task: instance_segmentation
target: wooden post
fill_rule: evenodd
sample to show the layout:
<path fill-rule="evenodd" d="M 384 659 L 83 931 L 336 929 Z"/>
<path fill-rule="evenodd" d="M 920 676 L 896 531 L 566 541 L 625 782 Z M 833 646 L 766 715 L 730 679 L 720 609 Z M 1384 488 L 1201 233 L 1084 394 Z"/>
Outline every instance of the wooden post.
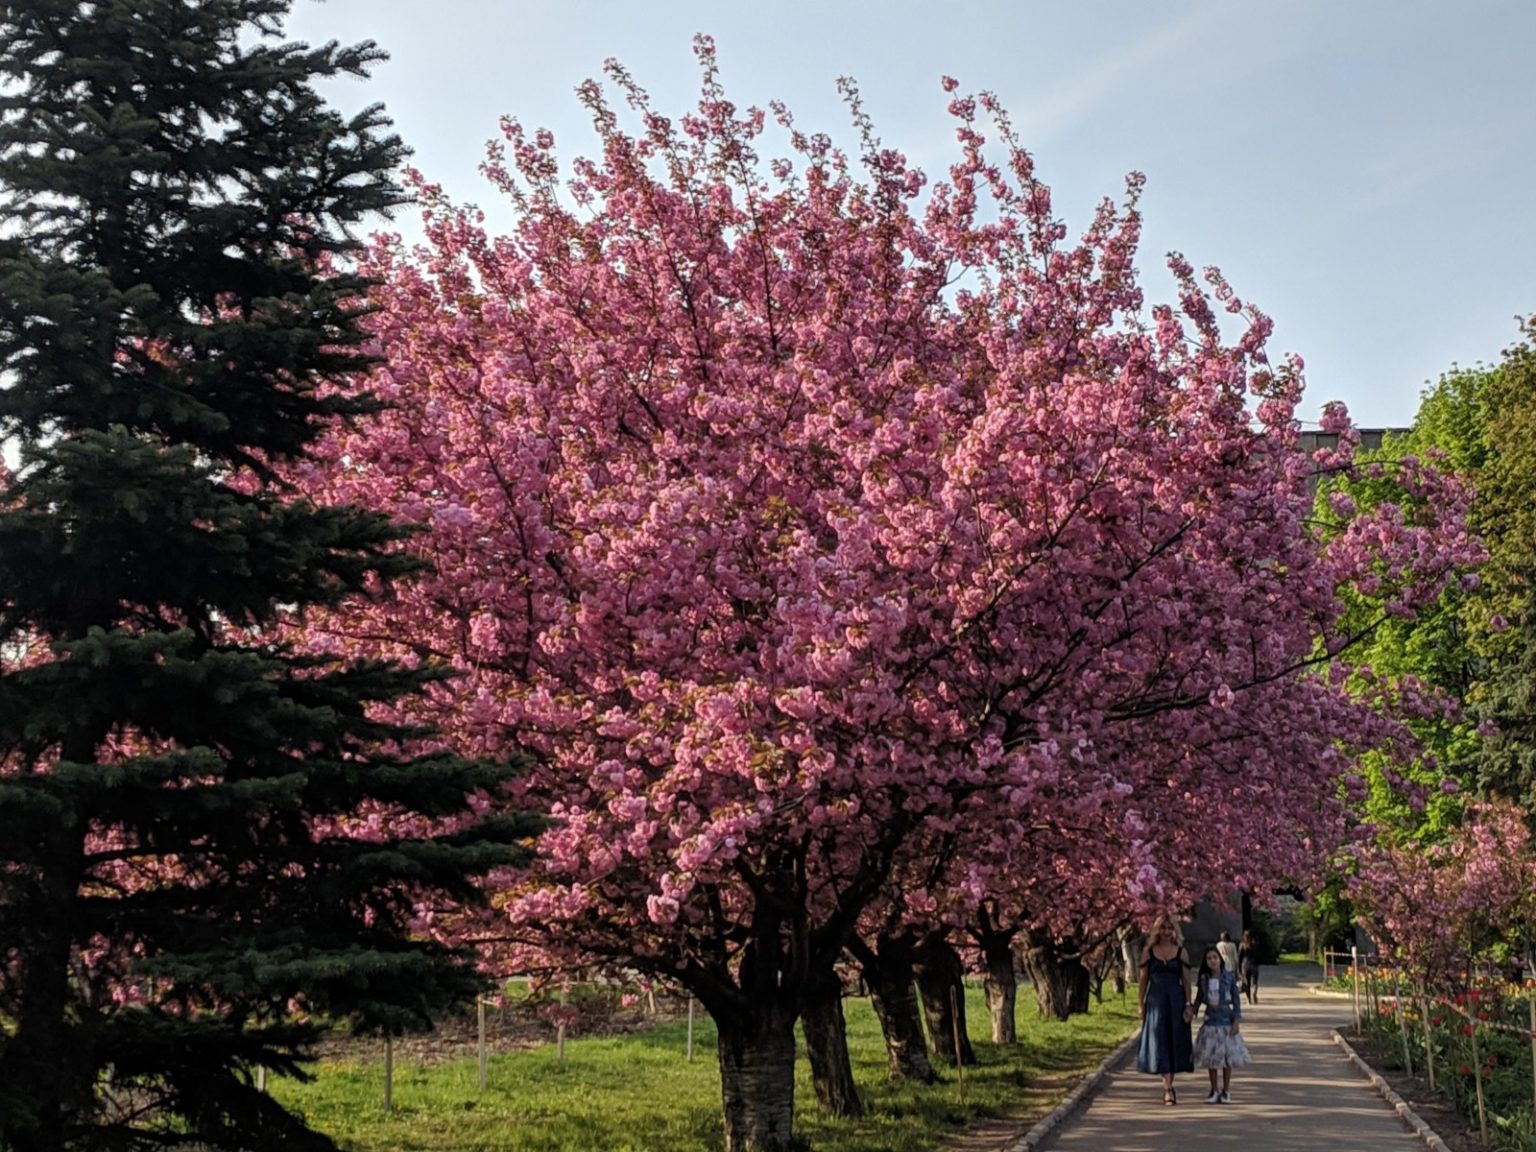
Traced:
<path fill-rule="evenodd" d="M 256 1087 L 259 1091 L 266 1092 L 267 1069 L 263 1066 L 257 1069 Z"/>
<path fill-rule="evenodd" d="M 695 1038 L 695 998 L 690 995 L 687 1006 L 687 1035 L 686 1058 L 688 1062 L 692 1061 L 694 1056 Z"/>
<path fill-rule="evenodd" d="M 919 1010 L 917 1014 L 921 1032 L 924 1038 L 928 1051 L 935 1052 L 937 1043 L 929 1031 L 929 1023 L 926 1012 Z M 912 990 L 917 1003 L 921 1006 L 921 991 L 914 979 Z"/>
<path fill-rule="evenodd" d="M 1353 992 L 1353 1003 L 1355 1023 L 1355 1032 L 1358 1037 L 1361 1032 L 1359 956 L 1357 946 L 1352 944 L 1350 949 Z"/>
<path fill-rule="evenodd" d="M 563 1011 L 557 1026 L 557 1059 L 563 1063 L 565 1059 L 566 1033 L 566 1025 Z M 567 991 L 566 986 L 562 984 L 559 995 L 559 1003 L 562 1008 L 567 1004 Z"/>
<path fill-rule="evenodd" d="M 479 1090 L 482 1094 L 488 1090 L 487 1036 L 486 1002 L 484 997 L 480 995 L 477 999 L 477 1035 L 478 1081 Z"/>
<path fill-rule="evenodd" d="M 1488 1140 L 1482 1063 L 1481 1061 L 1476 1017 L 1468 1013 L 1468 1018 L 1471 1030 L 1473 1065 L 1481 1142 L 1486 1147 Z"/>
<path fill-rule="evenodd" d="M 392 1111 L 393 1054 L 392 1049 L 392 1036 L 386 1033 L 384 1056 L 384 1110 L 387 1114 Z"/>
<path fill-rule="evenodd" d="M 1530 1040 L 1532 1053 L 1533 1079 L 1533 1110 L 1536 1110 L 1536 990 L 1532 990 L 1529 997 L 1530 1022 L 1531 1032 Z"/>
<path fill-rule="evenodd" d="M 1431 1013 L 1432 1003 L 1421 985 L 1419 995 L 1426 1047 L 1426 1071 L 1428 1083 L 1431 1090 L 1435 1090 L 1435 1068 L 1433 1056 L 1433 1032 L 1431 1020 Z"/>
<path fill-rule="evenodd" d="M 954 1049 L 959 1088 L 959 1099 L 961 1104 L 965 1104 L 965 1074 L 962 1056 L 962 1045 L 960 1029 L 960 1018 L 956 988 L 952 984 L 949 990 L 951 1005 L 951 1017 Z"/>
<path fill-rule="evenodd" d="M 1401 982 L 1397 981 L 1395 985 L 1396 994 L 1395 999 L 1395 1009 L 1400 1028 L 1400 1033 L 1403 1051 L 1405 1069 L 1408 1075 L 1413 1075 L 1413 1069 L 1410 1043 L 1406 1018 L 1407 1004 L 1401 992 Z"/>

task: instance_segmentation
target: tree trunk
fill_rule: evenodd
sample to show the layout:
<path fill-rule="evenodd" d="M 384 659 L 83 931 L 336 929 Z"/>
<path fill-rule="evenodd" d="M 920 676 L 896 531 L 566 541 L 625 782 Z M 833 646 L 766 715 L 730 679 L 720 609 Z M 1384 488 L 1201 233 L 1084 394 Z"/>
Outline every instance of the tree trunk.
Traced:
<path fill-rule="evenodd" d="M 0 1148 L 21 1152 L 55 1152 L 68 1146 L 67 1132 L 91 1107 L 94 1070 L 90 1054 L 80 1050 L 80 1036 L 71 1023 L 69 967 L 72 940 L 70 918 L 75 908 L 84 850 L 83 831 L 61 829 L 38 854 L 45 861 L 17 955 L 21 993 L 15 1028 L 0 1058 Z M 90 750 L 76 751 L 76 762 L 89 762 Z"/>
<path fill-rule="evenodd" d="M 1123 995 L 1128 985 L 1137 981 L 1140 955 L 1140 936 L 1129 927 L 1120 929 L 1120 947 L 1122 966 L 1116 980 L 1117 991 Z"/>
<path fill-rule="evenodd" d="M 1115 935 L 1114 951 L 1120 952 L 1120 963 L 1114 966 L 1115 994 L 1122 998 L 1126 993 L 1126 986 L 1134 976 L 1137 968 L 1134 955 L 1130 954 L 1130 928 L 1121 928 Z"/>
<path fill-rule="evenodd" d="M 795 1079 L 795 1055 L 794 1014 L 780 1004 L 763 1004 L 743 1017 L 716 1019 L 722 1091 L 726 1152 L 787 1152 L 791 1148 Z"/>
<path fill-rule="evenodd" d="M 872 1003 L 881 1026 L 888 1054 L 889 1075 L 893 1079 L 933 1083 L 937 1078 L 926 1053 L 914 982 L 911 937 L 881 935 L 877 940 L 878 952 L 859 939 L 850 943 L 850 949 L 859 961 L 869 988 Z"/>
<path fill-rule="evenodd" d="M 1066 959 L 1063 954 L 1068 950 L 1043 934 L 1031 932 L 1023 952 L 1024 967 L 1031 977 L 1040 1017 L 1065 1020 L 1075 1012 L 1087 1012 L 1090 983 L 1087 970 L 1078 959 Z"/>
<path fill-rule="evenodd" d="M 927 1024 L 931 1057 L 945 1064 L 973 1064 L 977 1061 L 968 1036 L 965 1011 L 964 967 L 958 952 L 940 933 L 927 937 L 915 953 L 915 973 Z"/>
<path fill-rule="evenodd" d="M 1065 975 L 1068 998 L 1068 1014 L 1086 1014 L 1089 1010 L 1089 1005 L 1091 990 L 1091 974 L 1086 966 L 1079 960 L 1064 960 L 1062 964 Z"/>
<path fill-rule="evenodd" d="M 981 941 L 986 970 L 984 981 L 984 990 L 991 1021 L 992 1039 L 995 1044 L 1008 1045 L 1017 1043 L 1016 1017 L 1017 981 L 1012 943 L 1013 933 L 987 935 Z"/>
<path fill-rule="evenodd" d="M 808 987 L 801 1021 L 805 1037 L 813 1083 L 819 1107 L 823 1113 L 840 1117 L 859 1117 L 864 1114 L 851 1067 L 842 1001 L 842 984 L 835 971 L 826 971 L 813 977 Z"/>

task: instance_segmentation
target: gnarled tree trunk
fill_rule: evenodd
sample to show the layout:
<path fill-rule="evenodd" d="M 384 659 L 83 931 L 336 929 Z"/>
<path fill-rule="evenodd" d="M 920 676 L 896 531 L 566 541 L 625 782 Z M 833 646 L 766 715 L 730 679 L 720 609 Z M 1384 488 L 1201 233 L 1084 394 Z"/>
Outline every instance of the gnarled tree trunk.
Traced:
<path fill-rule="evenodd" d="M 1016 963 L 1012 946 L 1018 930 L 999 928 L 990 910 L 984 905 L 979 911 L 977 923 L 972 929 L 972 935 L 981 950 L 985 966 L 984 991 L 990 1017 L 993 1042 L 997 1044 L 1017 1044 L 1016 1013 L 1017 991 Z"/>
<path fill-rule="evenodd" d="M 934 933 L 924 938 L 914 955 L 914 969 L 927 1023 L 931 1057 L 945 1064 L 973 1064 L 977 1061 L 968 1036 L 965 1011 L 964 967 L 959 954 L 942 934 Z"/>
<path fill-rule="evenodd" d="M 1141 949 L 1141 939 L 1139 934 L 1128 925 L 1120 929 L 1119 938 L 1122 966 L 1116 978 L 1116 991 L 1123 995 L 1127 989 L 1127 985 L 1136 981 Z"/>
<path fill-rule="evenodd" d="M 1089 974 L 1068 944 L 1055 942 L 1047 934 L 1031 931 L 1022 952 L 1023 964 L 1032 982 L 1041 1018 L 1067 1019 L 1071 1014 L 1087 1012 L 1089 995 Z"/>
<path fill-rule="evenodd" d="M 911 936 L 881 934 L 872 948 L 865 940 L 850 940 L 849 949 L 860 964 L 886 1044 L 891 1079 L 908 1079 L 931 1084 L 937 1078 L 926 1053 L 914 981 Z"/>
<path fill-rule="evenodd" d="M 821 1111 L 833 1116 L 856 1117 L 864 1115 L 862 1105 L 852 1073 L 842 1001 L 843 995 L 842 983 L 835 970 L 815 973 L 809 981 L 801 1022 L 805 1037 L 814 1088 Z"/>
<path fill-rule="evenodd" d="M 795 1079 L 794 1014 L 780 1003 L 755 1005 L 751 1012 L 716 1019 L 723 1103 L 726 1152 L 787 1152 L 791 1148 Z"/>

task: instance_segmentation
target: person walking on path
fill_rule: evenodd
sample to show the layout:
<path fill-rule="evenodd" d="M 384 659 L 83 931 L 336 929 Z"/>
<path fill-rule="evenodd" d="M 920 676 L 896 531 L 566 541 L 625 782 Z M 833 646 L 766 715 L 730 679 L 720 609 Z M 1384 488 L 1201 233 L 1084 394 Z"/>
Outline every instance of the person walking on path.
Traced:
<path fill-rule="evenodd" d="M 1236 1149 L 1252 1152 L 1425 1152 L 1424 1143 L 1393 1111 L 1332 1041 L 1329 1029 L 1345 1024 L 1350 1014 L 1346 1001 L 1314 995 L 1310 989 L 1320 980 L 1316 965 L 1265 965 L 1265 1005 L 1260 1029 L 1242 1029 L 1257 1072 L 1243 1075 L 1233 1105 L 1167 1108 L 1146 1106 L 1146 1079 L 1137 1073 L 1129 1053 L 1078 1111 L 1055 1129 L 1040 1146 L 1039 1152 L 1174 1152 L 1178 1149 Z"/>
<path fill-rule="evenodd" d="M 1216 947 L 1227 972 L 1236 975 L 1239 970 L 1239 962 L 1238 947 L 1231 939 L 1229 932 L 1224 929 L 1219 932 L 1219 938 Z"/>
<path fill-rule="evenodd" d="M 1252 931 L 1244 931 L 1238 950 L 1238 973 L 1242 989 L 1251 1005 L 1256 1005 L 1259 980 L 1258 946 Z"/>
<path fill-rule="evenodd" d="M 1241 1000 L 1235 975 L 1227 969 L 1222 954 L 1216 946 L 1205 951 L 1196 986 L 1195 1012 L 1204 1009 L 1205 1018 L 1194 1043 L 1194 1064 L 1209 1071 L 1210 1091 L 1205 1103 L 1230 1103 L 1231 1069 L 1248 1065 L 1250 1059 L 1244 1040 L 1240 1034 Z M 1220 1074 L 1220 1085 L 1218 1090 L 1218 1070 Z"/>
<path fill-rule="evenodd" d="M 1165 913 L 1154 918 L 1142 960 L 1138 988 L 1139 1011 L 1142 1027 L 1137 1065 L 1139 1072 L 1161 1076 L 1164 1084 L 1164 1105 L 1177 1104 L 1174 1076 L 1180 1072 L 1194 1072 L 1191 1033 L 1191 984 L 1188 957 L 1173 919 Z"/>

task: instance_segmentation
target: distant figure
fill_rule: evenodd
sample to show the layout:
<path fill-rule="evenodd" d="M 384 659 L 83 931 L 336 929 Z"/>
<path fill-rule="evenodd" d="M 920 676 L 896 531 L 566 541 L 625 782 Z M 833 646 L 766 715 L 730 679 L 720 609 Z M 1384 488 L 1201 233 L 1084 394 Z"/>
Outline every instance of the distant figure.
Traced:
<path fill-rule="evenodd" d="M 1206 1103 L 1231 1103 L 1230 1086 L 1232 1068 L 1248 1065 L 1250 1057 L 1240 1033 L 1241 1003 L 1236 977 L 1226 968 L 1218 946 L 1206 949 L 1196 984 L 1195 1009 L 1204 1009 L 1205 1017 L 1195 1042 L 1195 1065 L 1209 1071 L 1210 1091 Z M 1218 1089 L 1218 1069 L 1220 1073 L 1220 1085 Z"/>
<path fill-rule="evenodd" d="M 1137 1063 L 1138 1072 L 1163 1076 L 1164 1105 L 1177 1104 L 1174 1074 L 1194 1071 L 1190 1023 L 1194 1014 L 1190 1003 L 1191 981 L 1188 957 L 1172 918 L 1163 912 L 1152 923 L 1141 960 L 1138 994 L 1142 1030 Z"/>
<path fill-rule="evenodd" d="M 1229 934 L 1226 930 L 1222 930 L 1215 946 L 1221 957 L 1226 971 L 1235 977 L 1239 970 L 1239 963 L 1238 948 L 1232 941 Z"/>
<path fill-rule="evenodd" d="M 1238 973 L 1241 983 L 1241 987 L 1250 1004 L 1256 1004 L 1259 979 L 1258 947 L 1252 931 L 1245 931 L 1238 952 Z"/>

